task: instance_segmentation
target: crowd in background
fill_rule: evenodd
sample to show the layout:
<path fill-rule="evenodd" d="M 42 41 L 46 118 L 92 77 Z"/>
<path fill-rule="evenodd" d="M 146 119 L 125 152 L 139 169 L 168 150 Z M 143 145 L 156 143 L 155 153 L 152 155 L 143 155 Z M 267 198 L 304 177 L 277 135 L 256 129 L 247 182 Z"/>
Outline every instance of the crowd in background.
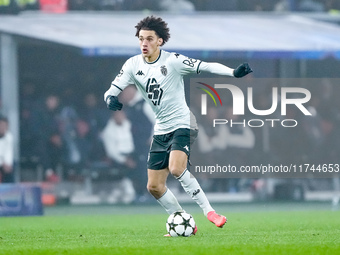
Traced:
<path fill-rule="evenodd" d="M 90 92 L 86 93 L 80 98 L 70 87 L 59 93 L 47 93 L 43 98 L 37 97 L 34 83 L 26 82 L 21 91 L 21 158 L 36 158 L 43 167 L 46 181 L 59 181 L 61 176 L 57 176 L 56 167 L 61 166 L 63 170 L 63 178 L 71 181 L 82 175 L 84 169 L 102 168 L 104 174 L 116 169 L 114 176 L 104 176 L 104 178 L 122 179 L 129 178 L 138 194 L 145 194 L 147 154 L 152 134 L 153 114 L 133 85 L 129 87 L 120 95 L 124 106 L 122 111 L 112 112 L 107 109 L 101 95 Z M 319 79 L 317 83 L 308 87 L 312 94 L 312 99 L 306 106 L 313 116 L 304 116 L 296 106 L 288 108 L 286 119 L 296 119 L 299 124 L 294 128 L 284 128 L 278 124 L 273 127 L 253 128 L 241 125 L 223 125 L 213 128 L 211 123 L 214 118 L 223 118 L 241 123 L 240 116 L 233 115 L 231 105 L 219 109 L 210 107 L 206 119 L 196 113 L 200 131 L 191 160 L 194 165 L 212 165 L 222 161 L 235 166 L 263 164 L 270 163 L 274 165 L 287 164 L 310 164 L 337 163 L 340 155 L 340 124 L 339 103 L 336 98 L 340 91 L 331 79 Z M 240 179 L 217 178 L 201 182 L 208 191 L 225 192 L 238 192 L 241 188 Z M 269 109 L 272 103 L 272 84 L 258 88 L 254 98 L 254 105 L 260 109 Z M 250 119 L 260 117 L 249 114 L 243 118 Z M 281 120 L 282 116 L 270 116 Z M 190 108 L 195 112 L 195 107 Z"/>
<path fill-rule="evenodd" d="M 150 108 L 146 104 L 134 86 L 128 87 L 121 95 L 121 100 L 125 106 L 122 111 L 112 112 L 107 109 L 102 97 L 92 92 L 82 94 L 81 98 L 70 88 L 54 93 L 46 93 L 40 97 L 34 82 L 25 82 L 21 91 L 21 107 L 20 123 L 21 139 L 20 143 L 22 164 L 34 161 L 41 166 L 44 172 L 44 180 L 52 182 L 58 182 L 62 180 L 76 181 L 83 177 L 85 169 L 102 169 L 100 178 L 108 180 L 127 179 L 132 180 L 134 188 L 139 195 L 145 193 L 146 177 L 146 168 L 147 154 L 149 147 L 154 119 Z M 59 167 L 63 171 L 57 171 Z"/>
<path fill-rule="evenodd" d="M 222 0 L 67 0 L 68 10 L 84 11 L 82 10 L 97 10 L 95 11 L 110 10 L 137 11 L 139 10 L 162 11 L 183 12 L 188 13 L 196 11 L 289 11 L 312 12 L 326 12 L 340 10 L 340 0 L 230 0 L 226 1 Z M 0 13 L 17 13 L 23 10 L 39 10 L 39 0 L 0 0 Z"/>
<path fill-rule="evenodd" d="M 126 182 L 126 178 L 131 181 L 137 194 L 145 194 L 147 156 L 152 132 L 153 118 L 150 110 L 132 86 L 122 93 L 123 112 L 110 112 L 106 107 L 102 97 L 103 91 L 99 91 L 96 87 L 104 75 L 96 73 L 93 69 L 107 70 L 118 69 L 107 62 L 101 66 L 84 59 L 77 59 L 84 70 L 79 71 L 78 62 L 74 70 L 63 75 L 67 78 L 52 85 L 58 89 L 46 88 L 43 94 L 40 90 L 46 84 L 37 86 L 34 80 L 20 79 L 20 160 L 42 166 L 45 181 L 57 182 L 62 179 L 74 181 L 82 177 L 84 169 L 102 169 L 104 179 L 120 179 Z M 222 157 L 233 165 L 248 164 L 258 164 L 269 161 L 273 163 L 326 163 L 337 163 L 340 156 L 340 117 L 338 111 L 340 106 L 336 97 L 340 90 L 330 81 L 324 80 L 323 84 L 314 88 L 312 100 L 309 104 L 309 108 L 313 113 L 313 117 L 304 118 L 297 109 L 290 109 L 287 118 L 297 119 L 300 123 L 295 129 L 275 127 L 270 129 L 242 127 L 238 126 L 231 128 L 225 125 L 212 130 L 210 123 L 199 120 L 200 135 L 195 145 L 198 159 L 204 159 L 206 164 L 215 162 Z M 68 10 L 123 10 L 182 11 L 186 12 L 201 11 L 294 11 L 322 12 L 340 9 L 340 0 L 266 0 L 262 1 L 252 0 L 211 1 L 203 0 L 85 0 L 68 0 Z M 231 179 L 221 178 L 202 182 L 206 191 L 223 191 L 236 192 L 241 189 L 240 179 Z M 268 109 L 271 103 L 270 85 L 256 96 L 255 104 Z M 39 9 L 38 0 L 22 0 L 19 9 Z M 210 109 L 209 118 L 223 114 L 227 119 L 236 118 L 230 114 L 231 110 L 229 106 L 224 112 L 215 112 L 216 109 Z M 40 78 L 45 75 L 50 80 L 49 75 L 59 71 L 52 69 L 60 54 L 51 56 L 50 72 L 39 73 Z M 72 70 L 71 54 L 60 60 L 62 70 Z M 21 51 L 25 59 L 36 53 L 31 49 Z M 86 82 L 91 89 L 83 90 Z M 48 54 L 49 50 L 41 53 L 41 57 Z M 104 175 L 113 169 L 113 175 Z M 28 62 L 27 66 L 35 66 Z M 73 79 L 66 77 L 74 75 Z M 37 73 L 36 69 L 31 73 Z M 65 84 L 59 88 L 59 84 Z"/>
<path fill-rule="evenodd" d="M 25 172 L 25 164 L 29 163 L 33 170 L 38 165 L 43 169 L 45 181 L 57 183 L 61 181 L 80 182 L 84 181 L 85 170 L 100 170 L 98 181 L 103 180 L 107 182 L 118 181 L 125 189 L 129 188 L 129 197 L 117 194 L 116 198 L 126 199 L 125 204 L 135 200 L 141 201 L 148 196 L 145 186 L 147 181 L 146 162 L 152 135 L 152 127 L 154 123 L 154 117 L 150 107 L 142 98 L 133 85 L 128 87 L 120 94 L 120 99 L 124 106 L 122 111 L 112 112 L 107 109 L 101 94 L 94 91 L 79 93 L 71 87 L 54 90 L 46 89 L 43 94 L 33 81 L 25 80 L 20 90 L 20 156 L 21 172 Z M 232 166 L 270 164 L 274 165 L 305 164 L 337 164 L 340 157 L 340 115 L 338 110 L 340 106 L 337 96 L 339 92 L 338 79 L 320 78 L 307 85 L 312 97 L 306 106 L 313 116 L 305 116 L 296 106 L 288 107 L 285 119 L 295 119 L 299 124 L 293 128 L 283 128 L 277 121 L 274 127 L 253 128 L 248 125 L 220 125 L 214 128 L 212 124 L 213 119 L 226 119 L 240 124 L 244 119 L 261 119 L 261 116 L 255 116 L 248 112 L 243 116 L 234 115 L 230 98 L 225 98 L 221 101 L 228 103 L 222 107 L 209 107 L 207 116 L 203 118 L 199 112 L 200 108 L 191 104 L 191 108 L 197 119 L 199 127 L 199 135 L 194 145 L 190 160 L 194 166 L 224 164 Z M 249 178 L 207 178 L 203 175 L 197 174 L 202 186 L 209 192 L 237 192 L 251 188 L 257 182 Z M 272 88 L 278 84 L 256 84 L 257 80 L 250 76 L 251 82 L 256 89 L 254 96 L 254 106 L 258 109 L 270 109 L 272 102 Z M 8 129 L 7 118 L 0 117 L 0 161 L 3 182 L 14 180 L 5 175 L 11 172 L 6 163 L 4 148 L 10 134 L 5 136 Z M 280 113 L 268 117 L 281 119 Z M 312 181 L 309 188 L 318 189 Z M 263 116 L 264 121 L 268 116 Z M 239 87 L 245 92 L 245 88 Z"/>
<path fill-rule="evenodd" d="M 14 146 L 13 137 L 10 131 L 9 130 L 9 125 L 7 117 L 2 114 L 0 114 L 0 183 L 5 182 L 3 183 L 13 182 L 13 175 L 12 175 L 14 163 Z"/>

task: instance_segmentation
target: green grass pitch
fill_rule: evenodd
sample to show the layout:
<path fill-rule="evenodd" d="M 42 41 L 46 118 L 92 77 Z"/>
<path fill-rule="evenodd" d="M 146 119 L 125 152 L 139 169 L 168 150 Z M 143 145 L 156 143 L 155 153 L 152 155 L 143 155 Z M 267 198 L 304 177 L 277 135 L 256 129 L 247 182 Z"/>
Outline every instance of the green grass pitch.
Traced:
<path fill-rule="evenodd" d="M 19 254 L 45 255 L 60 254 L 80 255 L 127 254 L 220 254 L 340 254 L 340 211 L 323 210 L 293 211 L 264 211 L 225 212 L 228 218 L 228 224 L 222 229 L 217 228 L 196 210 L 193 214 L 198 226 L 198 232 L 196 236 L 188 237 L 162 237 L 165 233 L 165 222 L 168 215 L 159 212 L 151 213 L 130 212 L 125 215 L 117 213 L 111 214 L 49 215 L 41 217 L 6 217 L 0 218 L 0 254 L 14 255 Z"/>

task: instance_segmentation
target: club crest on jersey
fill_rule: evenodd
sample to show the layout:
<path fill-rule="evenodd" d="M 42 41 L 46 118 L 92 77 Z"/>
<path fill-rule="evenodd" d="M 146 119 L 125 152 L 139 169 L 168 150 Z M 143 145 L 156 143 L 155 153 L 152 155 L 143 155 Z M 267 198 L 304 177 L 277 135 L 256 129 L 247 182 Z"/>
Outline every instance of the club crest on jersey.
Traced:
<path fill-rule="evenodd" d="M 161 68 L 161 72 L 165 77 L 167 74 L 167 69 L 165 65 L 164 65 L 159 68 Z"/>

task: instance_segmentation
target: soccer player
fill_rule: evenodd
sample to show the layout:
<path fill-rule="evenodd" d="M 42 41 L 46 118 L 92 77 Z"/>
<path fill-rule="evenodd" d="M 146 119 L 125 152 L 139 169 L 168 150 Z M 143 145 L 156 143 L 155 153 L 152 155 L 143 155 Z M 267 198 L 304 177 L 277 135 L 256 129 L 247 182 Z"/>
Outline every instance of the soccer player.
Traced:
<path fill-rule="evenodd" d="M 169 214 L 183 210 L 173 193 L 167 188 L 166 181 L 170 172 L 181 184 L 184 189 L 201 208 L 208 219 L 218 227 L 222 228 L 227 220 L 225 216 L 217 214 L 210 204 L 198 182 L 187 169 L 188 158 L 190 153 L 190 147 L 198 132 L 197 124 L 185 101 L 183 75 L 204 71 L 216 74 L 237 77 L 243 77 L 252 71 L 247 62 L 234 69 L 218 63 L 209 63 L 187 57 L 177 53 L 171 53 L 160 49 L 170 39 L 168 24 L 159 17 L 149 16 L 139 22 L 135 27 L 141 50 L 141 54 L 128 59 L 104 95 L 104 100 L 110 110 L 121 110 L 123 105 L 119 101 L 117 97 L 122 90 L 130 84 L 135 84 L 144 99 L 151 105 L 156 117 L 153 139 L 148 157 L 148 178 L 147 189 Z"/>

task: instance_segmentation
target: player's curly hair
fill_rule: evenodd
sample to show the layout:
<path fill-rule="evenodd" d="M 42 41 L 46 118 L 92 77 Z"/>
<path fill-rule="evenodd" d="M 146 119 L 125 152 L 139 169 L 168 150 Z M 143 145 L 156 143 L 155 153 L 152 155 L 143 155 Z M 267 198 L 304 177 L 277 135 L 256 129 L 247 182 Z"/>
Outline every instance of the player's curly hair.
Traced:
<path fill-rule="evenodd" d="M 158 18 L 152 15 L 145 18 L 138 23 L 135 27 L 137 29 L 135 37 L 139 37 L 139 34 L 140 30 L 151 30 L 155 31 L 156 35 L 164 40 L 161 46 L 162 46 L 169 40 L 170 36 L 168 25 L 168 24 L 159 17 Z"/>

